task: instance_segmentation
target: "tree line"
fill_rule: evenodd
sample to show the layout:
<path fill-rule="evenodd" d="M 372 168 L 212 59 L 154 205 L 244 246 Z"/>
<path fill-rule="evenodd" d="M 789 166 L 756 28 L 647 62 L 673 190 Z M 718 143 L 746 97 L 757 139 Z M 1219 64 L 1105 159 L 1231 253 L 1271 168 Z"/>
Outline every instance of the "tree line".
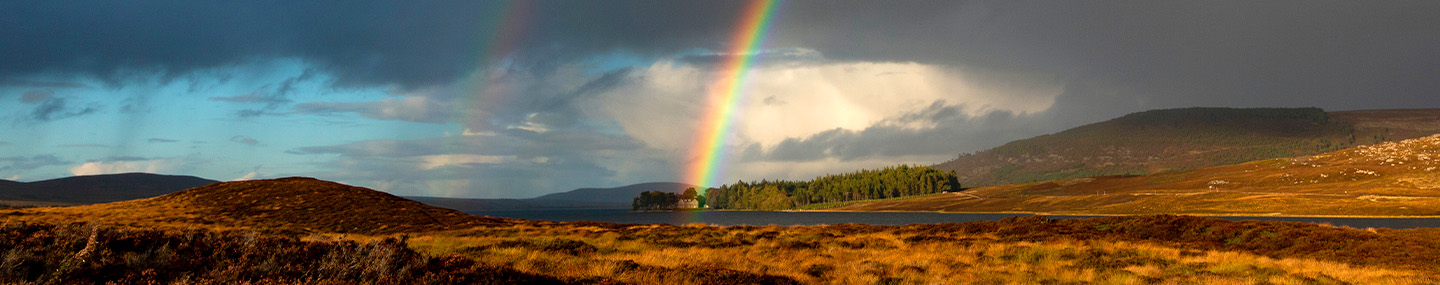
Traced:
<path fill-rule="evenodd" d="M 920 166 L 899 165 L 876 170 L 863 170 L 843 174 L 822 176 L 810 181 L 763 181 L 750 183 L 739 181 L 733 184 L 707 189 L 704 197 L 708 198 L 710 207 L 716 209 L 741 209 L 774 210 L 788 209 L 811 204 L 889 198 L 956 191 L 962 189 L 953 171 L 947 172 L 928 167 Z"/>
<path fill-rule="evenodd" d="M 642 192 L 639 196 L 634 198 L 632 204 L 632 210 L 638 211 L 645 210 L 671 210 L 681 208 L 680 201 L 687 199 L 691 199 L 696 200 L 699 208 L 704 208 L 706 204 L 706 197 L 700 196 L 696 188 L 692 187 L 687 189 L 682 193 L 678 193 L 659 191 L 648 191 Z"/>

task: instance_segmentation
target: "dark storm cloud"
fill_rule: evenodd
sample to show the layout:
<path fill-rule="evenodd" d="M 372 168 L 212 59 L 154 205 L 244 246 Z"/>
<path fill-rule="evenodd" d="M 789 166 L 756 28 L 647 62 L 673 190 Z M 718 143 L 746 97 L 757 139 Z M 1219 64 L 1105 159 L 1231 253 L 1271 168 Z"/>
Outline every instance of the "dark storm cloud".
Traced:
<path fill-rule="evenodd" d="M 369 1 L 338 3 L 306 3 L 287 1 L 200 2 L 185 1 L 79 2 L 36 1 L 7 1 L 0 6 L 0 50 L 5 59 L 0 66 L 0 75 L 5 77 L 50 72 L 92 75 L 114 84 L 143 75 L 134 71 L 154 72 L 171 79 L 198 70 L 225 66 L 259 58 L 282 57 L 300 58 L 335 76 L 338 85 L 399 84 L 408 88 L 448 82 L 472 70 L 487 56 L 513 54 L 525 64 L 537 67 L 617 49 L 639 52 L 671 52 L 698 46 L 714 46 L 719 40 L 715 37 L 728 31 L 737 2 L 703 6 L 665 1 L 643 2 L 608 2 L 450 1 L 413 3 Z"/>
<path fill-rule="evenodd" d="M 1320 106 L 1332 109 L 1434 107 L 1433 95 L 1440 87 L 1440 54 L 1432 53 L 1440 44 L 1440 1 L 1355 2 L 1351 1 L 1216 1 L 1194 2 L 1158 1 L 1124 2 L 1066 1 L 959 1 L 907 2 L 899 9 L 867 9 L 855 6 L 895 4 L 888 2 L 836 5 L 819 2 L 798 2 L 774 25 L 771 44 L 813 47 L 831 58 L 914 61 L 1049 74 L 1080 84 L 1108 85 L 1129 89 L 1126 96 L 1146 102 L 1144 108 L 1196 106 Z"/>
<path fill-rule="evenodd" d="M 9 1 L 0 10 L 0 40 L 7 43 L 0 50 L 7 60 L 0 68 L 0 76 L 44 72 L 76 73 L 96 76 L 113 84 L 138 76 L 134 71 L 157 72 L 166 78 L 175 78 L 196 70 L 219 67 L 257 58 L 276 57 L 302 57 L 336 74 L 339 81 L 348 84 L 397 83 L 419 85 L 445 80 L 471 67 L 465 58 L 480 35 L 471 29 L 478 7 L 463 7 L 470 4 L 435 4 L 427 7 L 392 2 L 308 3 L 280 1 L 204 2 L 182 1 L 90 2 Z"/>
<path fill-rule="evenodd" d="M 787 1 L 778 5 L 765 46 L 812 49 L 831 59 L 875 61 L 908 61 L 1042 74 L 1085 84 L 1103 84 L 1127 89 L 1131 98 L 1146 101 L 1145 108 L 1209 105 L 1246 106 L 1319 106 L 1334 109 L 1406 107 L 1428 104 L 1440 86 L 1440 55 L 1434 53 L 1440 46 L 1440 1 L 1208 1 L 1204 2 L 1020 1 Z M 337 4 L 284 1 L 197 2 L 184 1 L 67 2 L 63 1 L 10 1 L 0 5 L 0 77 L 45 73 L 93 75 L 114 83 L 146 70 L 171 77 L 260 58 L 301 58 L 343 85 L 420 87 L 450 82 L 505 54 L 510 67 L 542 70 L 599 54 L 620 51 L 647 56 L 665 56 L 692 49 L 728 50 L 744 1 L 454 1 L 407 3 L 371 1 Z M 46 85 L 39 82 L 6 80 L 11 84 Z"/>

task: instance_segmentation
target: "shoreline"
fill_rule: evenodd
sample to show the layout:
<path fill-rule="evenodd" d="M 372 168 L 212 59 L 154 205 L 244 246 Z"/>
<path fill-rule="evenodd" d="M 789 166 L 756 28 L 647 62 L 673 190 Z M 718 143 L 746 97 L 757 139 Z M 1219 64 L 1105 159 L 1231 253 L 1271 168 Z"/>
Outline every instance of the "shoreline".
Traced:
<path fill-rule="evenodd" d="M 1206 217 L 1276 217 L 1299 218 L 1384 218 L 1388 219 L 1401 218 L 1430 219 L 1435 219 L 1440 218 L 1440 215 L 1412 216 L 1361 215 L 1297 215 L 1275 214 L 1246 214 L 1242 213 L 1228 214 L 1177 213 L 1154 213 L 1132 214 L 1097 214 L 1075 213 L 1033 212 L 1016 211 L 1012 212 L 959 212 L 937 211 L 898 210 L 876 211 L 857 211 L 835 210 L 825 210 L 782 210 L 778 212 L 826 212 L 849 213 L 928 213 L 951 214 L 1024 214 L 1046 216 L 1087 216 L 1106 217 L 1129 216 L 1156 215 L 1170 214 L 1171 215 L 1182 215 Z"/>

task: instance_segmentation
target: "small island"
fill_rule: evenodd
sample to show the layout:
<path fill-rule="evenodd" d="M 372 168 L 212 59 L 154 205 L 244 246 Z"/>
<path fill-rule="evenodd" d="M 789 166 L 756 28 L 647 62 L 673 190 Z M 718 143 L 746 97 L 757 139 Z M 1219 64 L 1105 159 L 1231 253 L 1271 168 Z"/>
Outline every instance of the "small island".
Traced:
<path fill-rule="evenodd" d="M 689 210 L 695 210 L 707 208 L 706 198 L 700 195 L 695 187 L 686 188 L 683 193 L 676 193 L 660 191 L 646 191 L 635 197 L 632 206 L 632 211 L 666 211 Z"/>
<path fill-rule="evenodd" d="M 809 181 L 762 180 L 758 182 L 738 181 L 734 183 L 706 189 L 702 196 L 694 186 L 679 193 L 656 191 L 646 191 L 633 199 L 632 211 L 666 211 L 703 209 L 771 211 L 824 209 L 862 202 L 922 196 L 963 190 L 954 173 L 923 166 L 899 165 L 875 170 L 863 170 L 842 174 L 821 176 Z"/>

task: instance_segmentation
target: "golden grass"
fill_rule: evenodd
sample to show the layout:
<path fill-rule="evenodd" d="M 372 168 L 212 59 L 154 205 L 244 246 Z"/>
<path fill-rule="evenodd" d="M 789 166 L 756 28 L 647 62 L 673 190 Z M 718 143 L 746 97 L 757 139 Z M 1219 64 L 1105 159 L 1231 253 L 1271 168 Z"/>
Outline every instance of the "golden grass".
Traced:
<path fill-rule="evenodd" d="M 1111 176 L 984 187 L 967 190 L 962 193 L 934 195 L 894 200 L 865 202 L 839 206 L 828 210 L 855 211 L 1024 212 L 1066 214 L 1120 214 L 1272 215 L 1323 216 L 1440 216 L 1440 197 L 1434 190 L 1440 186 L 1440 135 L 1353 148 L 1319 155 L 1257 161 L 1232 165 L 1138 176 Z"/>
<path fill-rule="evenodd" d="M 416 252 L 454 262 L 469 260 L 500 272 L 515 271 L 579 283 L 698 284 L 991 284 L 995 283 L 1166 284 L 1313 284 L 1340 283 L 1381 284 L 1440 284 L 1437 242 L 1440 230 L 1358 230 L 1279 222 L 1233 221 L 1179 216 L 1152 216 L 1054 220 L 1043 217 L 1018 217 L 995 222 L 898 226 L 841 225 L 796 227 L 626 225 L 608 223 L 521 221 L 468 216 L 436 217 L 424 213 L 447 213 L 433 209 L 415 208 L 401 215 L 376 216 L 388 209 L 410 204 L 375 195 L 368 207 L 330 214 L 350 220 L 370 220 L 365 230 L 339 232 L 327 229 L 352 229 L 356 227 L 320 227 L 326 220 L 313 218 L 308 209 L 323 206 L 313 199 L 252 212 L 252 202 L 225 203 L 183 196 L 74 207 L 0 210 L 5 225 L 38 222 L 60 224 L 84 221 L 107 227 L 176 230 L 196 229 L 288 235 L 307 242 L 355 241 L 363 245 L 403 235 L 406 246 Z M 282 180 L 312 189 L 349 190 L 301 180 Z M 434 225 L 418 227 L 406 221 L 423 221 Z"/>
<path fill-rule="evenodd" d="M 1367 284 L 1420 284 L 1440 281 L 1433 273 L 1348 265 L 1334 262 L 1303 259 L 1277 259 L 1240 252 L 1197 251 L 1145 243 L 1065 240 L 1049 242 L 1006 242 L 991 234 L 949 235 L 944 240 L 931 241 L 915 238 L 923 235 L 886 230 L 835 236 L 818 227 L 699 227 L 691 225 L 682 228 L 697 230 L 697 234 L 739 239 L 769 235 L 773 238 L 754 238 L 753 244 L 734 246 L 665 246 L 643 240 L 648 226 L 611 231 L 577 228 L 518 226 L 459 232 L 411 238 L 410 245 L 418 251 L 436 255 L 459 253 L 483 263 L 514 268 L 524 272 L 574 279 L 606 277 L 619 281 L 647 284 L 710 284 L 716 281 L 689 273 L 721 269 L 764 275 L 777 275 L 810 284 L 938 284 L 1023 283 L 1146 284 L 1159 283 L 1249 284 L 1265 282 L 1280 284 L 1352 283 Z M 581 242 L 596 249 L 577 253 L 523 247 L 504 247 L 497 244 L 540 243 L 546 240 L 562 239 Z M 644 270 L 639 268 L 663 268 L 672 270 Z"/>

